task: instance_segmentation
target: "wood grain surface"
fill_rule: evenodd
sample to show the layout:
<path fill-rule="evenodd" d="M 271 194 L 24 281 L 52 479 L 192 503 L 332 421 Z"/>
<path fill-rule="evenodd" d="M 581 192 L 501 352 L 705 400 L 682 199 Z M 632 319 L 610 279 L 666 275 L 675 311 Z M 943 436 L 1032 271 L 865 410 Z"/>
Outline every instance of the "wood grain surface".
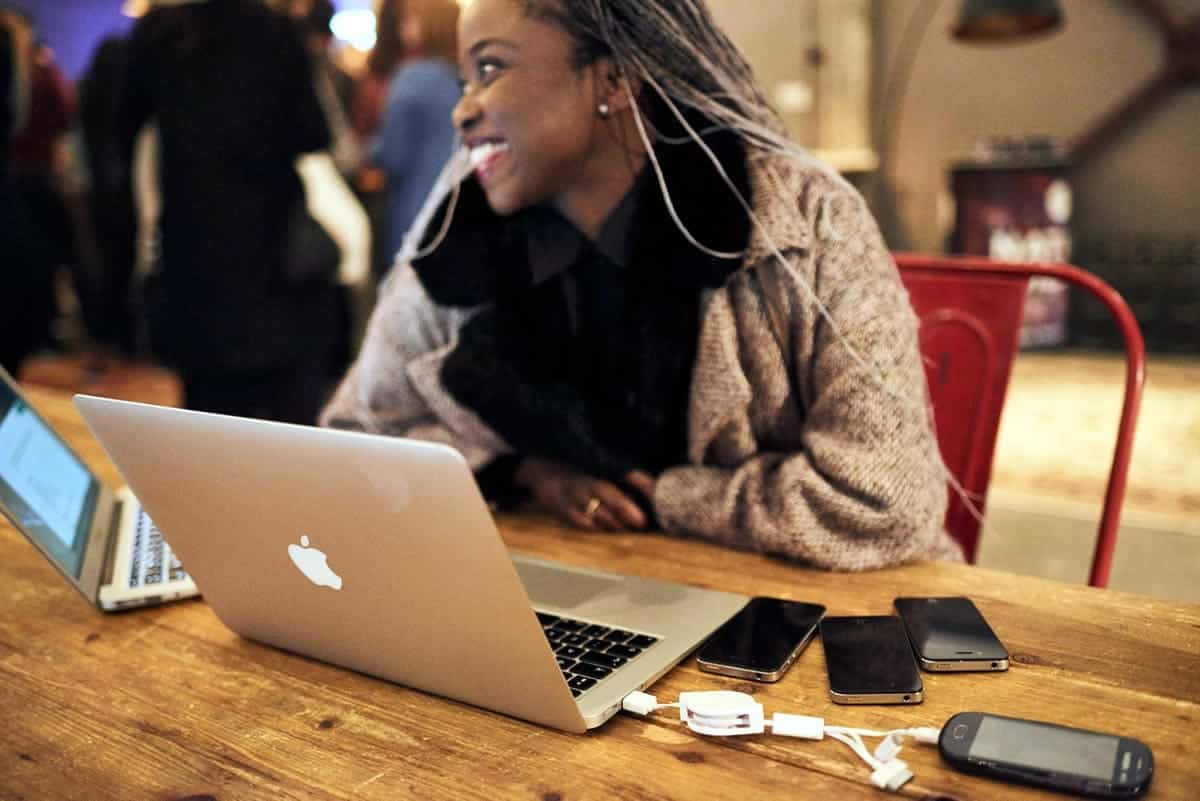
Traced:
<path fill-rule="evenodd" d="M 869 785 L 865 767 L 842 744 L 769 737 L 704 738 L 689 731 L 667 710 L 643 720 L 621 715 L 588 736 L 562 734 L 246 641 L 224 627 L 201 600 L 108 616 L 93 609 L 11 526 L 0 525 L 0 801 L 268 799 L 638 799 L 859 799 L 887 797 Z M 830 574 L 767 557 L 661 535 L 601 535 L 572 532 L 541 516 L 509 515 L 498 522 L 512 549 L 568 562 L 740 592 L 820 602 L 833 614 L 885 614 L 898 595 L 966 595 L 973 598 L 1012 653 L 1012 669 L 1000 674 L 924 674 L 926 701 L 914 707 L 836 706 L 828 700 L 821 643 L 811 644 L 779 684 L 756 684 L 700 673 L 690 658 L 650 689 L 664 701 L 690 689 L 738 689 L 753 693 L 770 713 L 781 711 L 824 716 L 829 723 L 877 728 L 940 724 L 957 711 L 978 710 L 1103 730 L 1143 739 L 1154 751 L 1158 769 L 1148 799 L 1200 799 L 1200 770 L 1194 738 L 1200 719 L 1200 607 L 956 565 L 924 564 L 864 574 Z M 916 775 L 900 796 L 945 801 L 1061 798 L 1056 795 L 955 773 L 942 765 L 934 748 L 913 745 L 901 754 Z M 115 487 L 120 479 L 63 395 L 37 390 L 31 398 L 106 482 Z"/>

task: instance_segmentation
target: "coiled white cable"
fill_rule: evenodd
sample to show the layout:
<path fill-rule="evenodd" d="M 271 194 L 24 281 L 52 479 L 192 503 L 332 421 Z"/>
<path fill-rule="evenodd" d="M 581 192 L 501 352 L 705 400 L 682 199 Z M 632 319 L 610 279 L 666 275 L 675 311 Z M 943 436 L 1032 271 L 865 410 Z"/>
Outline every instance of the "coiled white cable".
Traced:
<path fill-rule="evenodd" d="M 681 693 L 678 703 L 659 703 L 656 697 L 636 690 L 624 697 L 622 705 L 624 711 L 641 716 L 666 708 L 678 708 L 680 720 L 697 733 L 712 736 L 733 736 L 763 733 L 768 728 L 776 735 L 815 740 L 829 737 L 845 744 L 871 769 L 870 782 L 878 788 L 896 792 L 914 776 L 906 763 L 897 758 L 903 739 L 911 737 L 924 744 L 936 744 L 941 731 L 933 727 L 914 727 L 885 731 L 825 725 L 823 718 L 787 713 L 775 713 L 770 720 L 765 718 L 762 705 L 748 694 L 734 691 L 706 691 Z M 884 739 L 872 754 L 867 748 L 862 737 L 880 737 Z"/>

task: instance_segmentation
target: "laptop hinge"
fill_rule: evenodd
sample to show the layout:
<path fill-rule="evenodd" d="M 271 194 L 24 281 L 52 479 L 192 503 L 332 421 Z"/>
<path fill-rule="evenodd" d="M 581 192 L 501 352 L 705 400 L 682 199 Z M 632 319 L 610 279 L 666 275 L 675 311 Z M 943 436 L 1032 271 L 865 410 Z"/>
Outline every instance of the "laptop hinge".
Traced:
<path fill-rule="evenodd" d="M 123 511 L 125 505 L 123 501 L 114 499 L 113 508 L 109 524 L 101 577 L 100 586 L 106 586 L 113 583 L 115 560 Z"/>

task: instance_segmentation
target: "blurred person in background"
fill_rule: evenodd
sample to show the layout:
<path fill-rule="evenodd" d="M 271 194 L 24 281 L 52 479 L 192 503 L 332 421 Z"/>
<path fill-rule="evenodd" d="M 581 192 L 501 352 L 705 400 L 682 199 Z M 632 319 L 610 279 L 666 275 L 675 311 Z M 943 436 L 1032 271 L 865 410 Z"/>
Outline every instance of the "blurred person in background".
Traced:
<path fill-rule="evenodd" d="M 136 227 L 133 195 L 128 173 L 124 170 L 114 135 L 118 95 L 125 66 L 126 39 L 112 35 L 100 42 L 79 85 L 79 120 L 90 178 L 87 194 L 87 213 L 95 243 L 95 265 L 90 298 L 84 302 L 84 312 L 89 332 L 99 345 L 111 348 L 126 355 L 132 355 L 137 346 L 129 300 L 136 256 L 134 246 Z"/>
<path fill-rule="evenodd" d="M 359 78 L 355 89 L 351 115 L 352 126 L 362 142 L 367 142 L 375 135 L 381 123 L 391 78 L 404 56 L 404 44 L 400 35 L 400 20 L 405 0 L 379 0 L 376 11 L 376 41 L 367 58 L 365 73 Z"/>
<path fill-rule="evenodd" d="M 11 179 L 11 143 L 17 129 L 23 125 L 28 89 L 28 54 L 30 33 L 22 18 L 8 9 L 0 8 L 0 248 L 5 258 L 0 273 L 0 365 L 14 374 L 33 345 L 24 312 L 29 308 L 29 297 L 35 290 L 28 264 L 28 256 L 22 251 L 27 240 L 21 235 L 22 219 L 17 197 Z"/>
<path fill-rule="evenodd" d="M 26 358 L 47 342 L 53 305 L 52 259 L 46 243 L 30 220 L 22 194 L 18 190 L 15 145 L 19 130 L 26 129 L 30 111 L 31 77 L 34 67 L 34 33 L 28 17 L 17 9 L 0 7 L 0 252 L 4 253 L 0 267 L 0 364 L 15 376 Z"/>
<path fill-rule="evenodd" d="M 338 283 L 338 336 L 330 366 L 329 381 L 336 380 L 350 363 L 372 302 L 370 294 L 371 226 L 363 203 L 351 190 L 363 162 L 363 148 L 350 123 L 349 114 L 354 92 L 354 81 L 333 58 L 333 36 L 331 25 L 335 10 L 332 0 L 291 0 L 285 11 L 298 25 L 313 62 L 313 83 L 331 134 L 331 147 L 328 155 L 336 169 L 336 173 L 326 167 L 324 155 L 305 157 L 298 166 L 303 179 L 309 212 L 336 242 L 342 254 Z"/>
<path fill-rule="evenodd" d="M 152 120 L 158 128 L 159 224 L 163 341 L 183 381 L 185 406 L 199 410 L 311 424 L 319 407 L 337 328 L 336 294 L 331 283 L 299 276 L 290 258 L 292 222 L 305 200 L 295 165 L 299 155 L 329 148 L 329 132 L 311 80 L 311 62 L 293 23 L 253 0 L 158 0 L 139 21 L 131 34 L 117 116 L 117 140 L 124 164 L 131 164 L 137 134 Z"/>
<path fill-rule="evenodd" d="M 382 123 L 370 151 L 371 161 L 386 173 L 388 202 L 383 234 L 385 251 L 393 259 L 442 168 L 453 152 L 456 133 L 450 116 L 461 95 L 456 63 L 458 6 L 454 0 L 405 0 L 399 24 L 405 55 L 391 82 Z"/>
<path fill-rule="evenodd" d="M 0 12 L 0 179 L 6 175 L 11 139 L 17 125 L 18 104 L 17 87 L 16 49 L 15 36 L 2 12 Z"/>
<path fill-rule="evenodd" d="M 28 299 L 29 305 L 23 313 L 35 342 L 35 349 L 56 344 L 53 325 L 58 313 L 55 290 L 57 272 L 73 266 L 75 236 L 63 195 L 63 178 L 67 163 L 67 137 L 71 130 L 76 108 L 74 89 L 56 61 L 54 53 L 47 43 L 38 39 L 36 25 L 26 16 L 24 20 L 33 39 L 27 51 L 28 103 L 23 125 L 16 130 L 11 142 L 11 175 L 23 219 L 22 236 L 28 240 L 24 270 L 35 286 Z"/>
<path fill-rule="evenodd" d="M 353 78 L 342 69 L 332 56 L 333 35 L 330 27 L 335 11 L 332 0 L 293 0 L 286 11 L 300 27 L 301 33 L 313 63 L 313 77 L 318 99 L 325 113 L 331 136 L 331 153 L 340 172 L 349 179 L 353 179 L 360 165 L 362 148 L 350 124 L 349 113 L 353 101 L 355 88 Z"/>
<path fill-rule="evenodd" d="M 378 0 L 376 7 L 376 41 L 366 60 L 366 71 L 357 79 L 351 111 L 351 124 L 364 150 L 370 143 L 380 127 L 391 78 L 404 56 L 404 45 L 400 37 L 400 19 L 404 0 Z M 364 160 L 354 184 L 359 197 L 367 211 L 370 220 L 373 244 L 371 262 L 373 274 L 380 277 L 390 266 L 396 252 L 387 250 L 383 234 L 387 216 L 386 175 L 368 159 Z"/>

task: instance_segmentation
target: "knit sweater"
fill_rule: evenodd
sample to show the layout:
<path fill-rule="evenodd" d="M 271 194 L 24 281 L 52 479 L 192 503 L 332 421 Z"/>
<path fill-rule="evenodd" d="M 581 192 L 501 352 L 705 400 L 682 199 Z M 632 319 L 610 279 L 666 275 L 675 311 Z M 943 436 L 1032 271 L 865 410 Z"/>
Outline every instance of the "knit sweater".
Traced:
<path fill-rule="evenodd" d="M 829 569 L 864 570 L 924 559 L 961 559 L 961 552 L 941 527 L 946 505 L 946 478 L 927 410 L 925 379 L 917 347 L 917 323 L 894 264 L 861 197 L 840 178 L 817 163 L 754 152 L 749 161 L 752 206 L 758 220 L 739 268 L 720 287 L 704 292 L 687 415 L 687 462 L 659 474 L 653 500 L 655 515 L 665 531 L 701 537 L 736 547 L 774 553 Z M 446 443 L 458 449 L 476 470 L 511 450 L 503 438 L 448 393 L 440 380 L 441 368 L 457 344 L 457 333 L 478 309 L 436 304 L 411 265 L 398 265 L 382 288 L 361 352 L 322 415 L 321 424 Z"/>

